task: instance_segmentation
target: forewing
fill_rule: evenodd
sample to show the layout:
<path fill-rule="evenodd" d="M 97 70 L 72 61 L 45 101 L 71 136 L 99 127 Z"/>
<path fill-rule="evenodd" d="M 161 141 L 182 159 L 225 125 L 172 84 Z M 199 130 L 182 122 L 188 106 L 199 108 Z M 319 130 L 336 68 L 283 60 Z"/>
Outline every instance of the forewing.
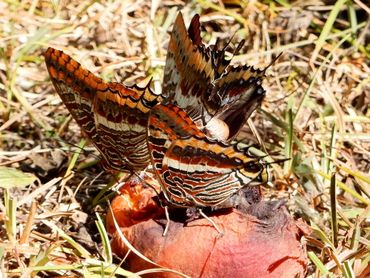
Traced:
<path fill-rule="evenodd" d="M 202 128 L 211 117 L 211 116 L 205 105 L 204 99 L 208 97 L 210 83 L 215 79 L 215 74 L 210 53 L 204 50 L 204 46 L 201 40 L 199 26 L 199 16 L 195 15 L 189 28 L 190 37 L 186 29 L 183 18 L 180 12 L 175 21 L 171 34 L 164 73 L 163 94 L 166 99 L 165 103 L 175 104 L 181 108 L 191 117 L 198 127 Z"/>
<path fill-rule="evenodd" d="M 83 131 L 91 140 L 103 157 L 107 168 L 121 171 L 126 170 L 131 171 L 144 169 L 150 161 L 146 141 L 147 133 L 148 113 L 152 107 L 161 101 L 161 96 L 154 94 L 148 87 L 142 88 L 136 86 L 127 87 L 117 83 L 106 83 L 100 78 L 82 68 L 80 64 L 61 51 L 49 47 L 45 53 L 46 64 L 51 79 L 57 92 L 68 109 Z"/>

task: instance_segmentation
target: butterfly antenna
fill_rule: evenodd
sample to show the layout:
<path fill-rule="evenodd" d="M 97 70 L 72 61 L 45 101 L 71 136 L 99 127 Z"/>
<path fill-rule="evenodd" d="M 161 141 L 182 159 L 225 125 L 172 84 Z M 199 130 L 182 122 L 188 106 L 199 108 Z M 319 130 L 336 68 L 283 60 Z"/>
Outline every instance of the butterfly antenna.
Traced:
<path fill-rule="evenodd" d="M 230 38 L 223 48 L 222 49 L 222 50 L 220 51 L 225 52 L 227 47 L 231 44 L 231 42 L 233 39 L 235 35 L 235 31 L 234 33 Z"/>
<path fill-rule="evenodd" d="M 282 52 L 280 53 L 271 61 L 269 65 L 265 67 L 262 71 L 262 72 L 264 75 L 268 68 L 270 68 L 282 55 L 284 53 Z"/>
<path fill-rule="evenodd" d="M 291 160 L 291 158 L 283 158 L 285 159 L 280 159 L 270 162 L 266 162 L 265 165 L 277 164 L 280 163 L 285 162 Z"/>
<path fill-rule="evenodd" d="M 246 41 L 245 39 L 242 39 L 238 44 L 233 53 L 232 58 L 239 53 L 239 52 L 244 45 Z"/>
<path fill-rule="evenodd" d="M 244 45 L 245 43 L 245 39 L 242 39 L 238 44 L 236 48 L 234 50 L 231 58 L 230 61 L 234 58 L 234 56 L 238 54 L 241 49 Z M 222 49 L 221 52 L 224 53 L 225 53 L 226 49 L 231 43 L 231 42 L 233 39 L 236 33 L 234 33 Z M 218 40 L 217 38 L 216 45 L 217 45 Z"/>
<path fill-rule="evenodd" d="M 218 36 L 216 40 L 216 41 L 213 47 L 213 50 L 218 50 L 220 42 L 220 40 Z"/>

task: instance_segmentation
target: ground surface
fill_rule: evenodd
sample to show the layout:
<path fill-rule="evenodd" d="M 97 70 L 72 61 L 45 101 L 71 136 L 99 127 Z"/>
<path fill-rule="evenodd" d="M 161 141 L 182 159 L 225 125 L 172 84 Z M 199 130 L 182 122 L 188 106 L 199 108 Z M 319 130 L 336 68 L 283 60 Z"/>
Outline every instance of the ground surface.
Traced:
<path fill-rule="evenodd" d="M 307 238 L 311 263 L 307 276 L 319 277 L 325 274 L 341 277 L 364 277 L 369 272 L 370 142 L 370 54 L 369 7 L 359 0 L 349 1 L 298 1 L 293 4 L 283 1 L 166 1 L 0 1 L 0 197 L 0 266 L 2 273 L 9 276 L 32 275 L 39 277 L 61 274 L 76 275 L 100 274 L 103 266 L 110 265 L 112 260 L 107 243 L 98 231 L 96 211 L 104 217 L 106 202 L 98 202 L 113 191 L 100 191 L 110 183 L 114 184 L 115 179 L 103 171 L 97 162 L 98 154 L 89 143 L 80 153 L 83 142 L 79 127 L 71 118 L 52 86 L 45 68 L 42 53 L 48 45 L 63 50 L 104 79 L 128 83 L 145 81 L 152 76 L 155 91 L 160 90 L 169 31 L 178 10 L 182 10 L 186 23 L 196 12 L 201 15 L 205 41 L 214 44 L 217 38 L 225 43 L 233 34 L 232 45 L 245 38 L 245 45 L 234 59 L 234 63 L 247 63 L 261 68 L 267 66 L 275 56 L 282 52 L 282 57 L 268 70 L 265 85 L 267 96 L 261 107 L 252 117 L 241 138 L 261 142 L 268 153 L 293 159 L 274 166 L 272 185 L 264 190 L 267 199 L 285 198 L 292 214 L 303 219 L 311 225 L 313 233 Z M 106 272 L 125 273 L 123 268 L 107 268 Z"/>

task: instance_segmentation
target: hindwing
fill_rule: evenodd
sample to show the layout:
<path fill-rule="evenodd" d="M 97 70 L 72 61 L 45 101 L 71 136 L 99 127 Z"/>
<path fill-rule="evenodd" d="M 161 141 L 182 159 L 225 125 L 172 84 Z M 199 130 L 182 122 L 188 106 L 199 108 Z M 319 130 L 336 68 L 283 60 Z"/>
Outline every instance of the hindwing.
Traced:
<path fill-rule="evenodd" d="M 210 140 L 187 115 L 184 110 L 174 105 L 158 105 L 152 109 L 149 121 L 149 129 L 148 144 L 154 169 L 159 179 L 164 194 L 169 202 L 177 206 L 197 206 L 202 207 L 215 206 L 225 201 L 241 188 L 256 183 L 260 184 L 266 180 L 267 172 L 259 157 L 251 156 L 248 152 L 248 148 L 242 148 L 237 144 L 226 144 L 217 140 Z"/>
<path fill-rule="evenodd" d="M 181 13 L 178 14 L 173 27 L 168 48 L 163 85 L 164 104 L 170 103 L 182 108 L 198 127 L 211 137 L 215 137 L 223 141 L 229 141 L 235 137 L 250 115 L 260 104 L 266 92 L 262 87 L 262 80 L 265 75 L 265 70 L 257 70 L 250 66 L 229 66 L 230 61 L 225 58 L 226 47 L 220 49 L 216 46 L 208 47 L 203 44 L 200 32 L 199 15 L 194 16 L 187 31 Z M 222 121 L 227 125 L 228 132 L 219 136 L 214 121 Z"/>

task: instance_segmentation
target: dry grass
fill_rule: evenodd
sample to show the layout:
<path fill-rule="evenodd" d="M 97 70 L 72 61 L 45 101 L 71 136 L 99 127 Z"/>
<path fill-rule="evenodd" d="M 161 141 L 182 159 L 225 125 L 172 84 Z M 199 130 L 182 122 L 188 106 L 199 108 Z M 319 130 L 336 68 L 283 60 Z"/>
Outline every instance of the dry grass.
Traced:
<path fill-rule="evenodd" d="M 262 67 L 267 65 L 276 54 L 283 52 L 283 56 L 268 72 L 270 77 L 265 84 L 268 95 L 261 108 L 253 117 L 250 126 L 256 129 L 268 152 L 292 159 L 274 168 L 273 188 L 265 189 L 268 198 L 285 198 L 292 214 L 305 219 L 313 229 L 313 233 L 307 238 L 311 263 L 307 277 L 360 277 L 369 273 L 370 220 L 370 55 L 369 6 L 359 0 L 349 1 L 298 1 L 293 4 L 283 0 L 258 2 L 233 0 L 215 1 L 106 1 L 31 1 L 1 0 L 0 5 L 0 194 L 0 266 L 3 276 L 46 277 L 53 275 L 130 275 L 112 257 L 103 227 L 96 216 L 105 214 L 106 206 L 103 199 L 112 192 L 105 188 L 115 181 L 96 164 L 97 154 L 89 144 L 80 152 L 84 142 L 77 125 L 70 117 L 50 83 L 43 60 L 42 51 L 50 45 L 67 52 L 86 67 L 107 80 L 137 82 L 153 76 L 155 89 L 159 92 L 168 39 L 168 31 L 178 10 L 182 9 L 187 23 L 193 14 L 199 13 L 207 34 L 204 40 L 214 43 L 217 38 L 226 40 L 234 34 L 233 43 L 245 38 L 247 42 L 235 62 L 244 62 Z M 252 138 L 247 127 L 243 136 Z"/>

